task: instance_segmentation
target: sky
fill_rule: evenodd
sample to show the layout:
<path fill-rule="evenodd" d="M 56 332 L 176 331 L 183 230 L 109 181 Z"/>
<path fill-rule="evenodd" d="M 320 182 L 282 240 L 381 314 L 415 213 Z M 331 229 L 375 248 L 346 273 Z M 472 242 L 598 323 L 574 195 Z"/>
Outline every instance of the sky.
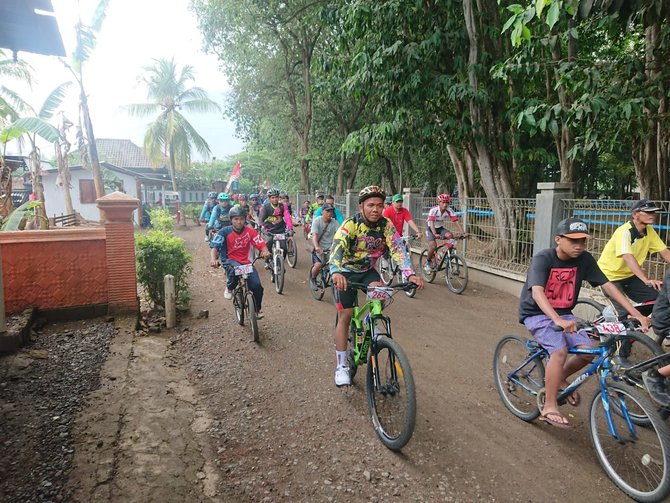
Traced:
<path fill-rule="evenodd" d="M 194 15 L 189 9 L 189 0 L 110 0 L 106 17 L 98 34 L 96 47 L 90 58 L 84 65 L 84 86 L 89 97 L 89 105 L 95 136 L 99 138 L 128 139 L 140 146 L 151 117 L 134 118 L 121 108 L 125 105 L 149 102 L 145 87 L 137 81 L 143 73 L 143 67 L 152 65 L 154 59 L 174 59 L 179 68 L 187 64 L 195 68 L 195 81 L 190 84 L 203 88 L 211 99 L 223 107 L 225 94 L 229 89 L 225 76 L 220 70 L 217 58 L 202 52 L 202 38 Z M 52 90 L 65 81 L 75 81 L 58 58 L 19 52 L 18 57 L 34 66 L 36 78 L 31 90 L 11 83 L 11 88 L 25 98 L 37 110 Z M 185 113 L 186 118 L 209 144 L 212 156 L 220 159 L 244 150 L 244 142 L 235 137 L 234 125 L 220 114 Z M 75 27 L 80 9 L 83 23 L 88 24 L 98 0 L 52 0 L 69 63 L 75 44 Z M 65 114 L 74 124 L 78 121 L 77 91 L 74 85 L 70 93 L 73 97 L 62 104 Z M 51 157 L 51 147 L 43 153 L 45 158 Z M 195 160 L 202 160 L 195 150 L 192 155 Z"/>

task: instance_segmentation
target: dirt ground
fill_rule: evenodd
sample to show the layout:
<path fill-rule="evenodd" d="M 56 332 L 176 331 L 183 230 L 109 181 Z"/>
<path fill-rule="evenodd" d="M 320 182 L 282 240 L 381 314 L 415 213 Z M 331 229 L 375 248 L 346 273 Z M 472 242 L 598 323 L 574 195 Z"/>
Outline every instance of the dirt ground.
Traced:
<path fill-rule="evenodd" d="M 89 394 L 72 431 L 74 455 L 60 501 L 196 502 L 296 502 L 627 501 L 599 467 L 587 434 L 585 412 L 593 385 L 587 383 L 580 408 L 564 407 L 576 428 L 563 431 L 541 423 L 526 423 L 509 414 L 498 397 L 491 372 L 493 351 L 501 335 L 525 333 L 516 320 L 517 298 L 472 282 L 461 296 L 453 295 L 439 278 L 411 300 L 400 294 L 386 312 L 393 320 L 393 335 L 410 358 L 417 389 L 417 420 L 414 436 L 400 454 L 387 450 L 377 438 L 370 419 L 361 372 L 350 389 L 337 389 L 334 384 L 335 359 L 332 332 L 335 314 L 328 291 L 321 303 L 311 299 L 306 279 L 309 256 L 300 237 L 298 267 L 287 271 L 284 295 L 276 294 L 265 271 L 261 275 L 265 290 L 260 344 L 251 343 L 250 327 L 236 324 L 231 301 L 223 300 L 224 272 L 209 267 L 201 228 L 177 229 L 194 256 L 191 317 L 183 318 L 178 329 L 145 336 L 119 326 L 100 376 L 101 387 Z M 207 309 L 207 319 L 194 316 Z"/>

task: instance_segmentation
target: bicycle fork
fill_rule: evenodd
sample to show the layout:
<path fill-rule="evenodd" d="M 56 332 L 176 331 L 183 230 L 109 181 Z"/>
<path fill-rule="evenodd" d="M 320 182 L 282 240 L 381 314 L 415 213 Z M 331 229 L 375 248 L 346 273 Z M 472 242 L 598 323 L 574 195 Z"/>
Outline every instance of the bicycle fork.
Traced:
<path fill-rule="evenodd" d="M 383 384 L 381 381 L 381 371 L 379 359 L 379 350 L 377 344 L 378 337 L 385 336 L 391 339 L 390 318 L 382 315 L 376 315 L 365 317 L 368 321 L 366 329 L 371 334 L 372 346 L 370 356 L 370 365 L 372 366 L 373 382 L 376 390 L 383 395 L 396 395 L 399 391 L 399 379 L 403 378 L 403 372 L 401 367 L 396 360 L 395 354 L 391 351 L 388 352 L 388 360 L 382 364 L 387 367 L 389 374 Z"/>
<path fill-rule="evenodd" d="M 609 371 L 606 370 L 600 374 L 599 378 L 601 394 L 601 398 L 610 433 L 619 443 L 626 443 L 627 440 L 622 437 L 617 431 L 612 418 L 612 410 L 608 393 L 607 392 L 606 378 Z M 618 401 L 617 407 L 625 421 L 632 441 L 636 441 L 638 438 L 637 431 L 634 423 L 631 418 L 625 400 L 624 396 L 615 397 Z"/>

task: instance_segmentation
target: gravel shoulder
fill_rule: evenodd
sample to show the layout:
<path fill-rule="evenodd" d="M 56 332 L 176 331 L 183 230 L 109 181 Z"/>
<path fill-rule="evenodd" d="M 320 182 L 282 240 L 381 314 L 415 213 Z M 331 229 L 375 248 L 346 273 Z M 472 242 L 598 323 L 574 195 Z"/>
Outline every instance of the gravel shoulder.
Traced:
<path fill-rule="evenodd" d="M 208 318 L 183 318 L 178 329 L 150 335 L 138 335 L 126 320 L 74 322 L 49 325 L 36 335 L 33 345 L 14 356 L 0 358 L 0 442 L 6 462 L 0 465 L 0 501 L 256 502 L 443 501 L 625 501 L 600 469 L 587 436 L 585 411 L 590 391 L 582 391 L 583 405 L 565 409 L 576 427 L 568 431 L 518 420 L 504 408 L 493 385 L 491 363 L 496 341 L 506 333 L 525 334 L 516 320 L 517 299 L 473 282 L 461 296 L 452 295 L 439 280 L 411 300 L 400 294 L 386 313 L 393 319 L 394 336 L 409 356 L 417 388 L 418 413 L 414 437 L 401 453 L 390 452 L 378 441 L 369 417 L 362 373 L 358 374 L 355 385 L 345 390 L 335 388 L 332 331 L 335 315 L 328 291 L 321 303 L 311 299 L 306 281 L 309 257 L 300 238 L 298 268 L 288 270 L 284 295 L 275 294 L 267 274 L 262 274 L 265 294 L 260 344 L 251 343 L 250 327 L 236 324 L 231 303 L 223 299 L 224 272 L 209 267 L 201 228 L 178 229 L 194 257 L 191 313 L 208 310 Z"/>

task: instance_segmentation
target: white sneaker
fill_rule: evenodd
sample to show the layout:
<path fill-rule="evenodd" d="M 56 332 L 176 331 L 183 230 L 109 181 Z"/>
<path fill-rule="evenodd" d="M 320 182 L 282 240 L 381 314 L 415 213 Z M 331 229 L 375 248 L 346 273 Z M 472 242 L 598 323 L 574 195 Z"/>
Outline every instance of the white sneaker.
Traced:
<path fill-rule="evenodd" d="M 351 383 L 350 378 L 349 367 L 341 366 L 336 368 L 335 377 L 335 382 L 336 386 L 340 387 L 345 386 L 349 386 Z"/>
<path fill-rule="evenodd" d="M 227 301 L 228 300 L 232 299 L 233 296 L 231 291 L 226 288 L 224 291 L 224 297 Z"/>
<path fill-rule="evenodd" d="M 204 240 L 205 242 L 209 242 L 209 237 L 205 236 Z"/>

